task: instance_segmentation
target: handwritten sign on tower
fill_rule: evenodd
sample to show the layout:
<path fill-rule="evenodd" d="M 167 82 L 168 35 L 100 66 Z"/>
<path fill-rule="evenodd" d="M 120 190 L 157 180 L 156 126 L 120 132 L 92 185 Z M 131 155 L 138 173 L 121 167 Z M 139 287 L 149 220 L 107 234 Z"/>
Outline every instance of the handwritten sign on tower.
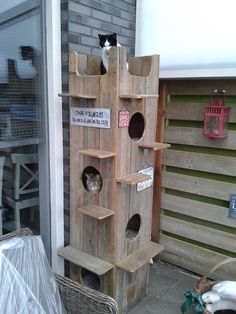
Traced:
<path fill-rule="evenodd" d="M 106 108 L 85 108 L 71 107 L 70 110 L 70 120 L 72 125 L 76 125 L 81 126 L 99 128 L 110 128 L 110 109 Z"/>

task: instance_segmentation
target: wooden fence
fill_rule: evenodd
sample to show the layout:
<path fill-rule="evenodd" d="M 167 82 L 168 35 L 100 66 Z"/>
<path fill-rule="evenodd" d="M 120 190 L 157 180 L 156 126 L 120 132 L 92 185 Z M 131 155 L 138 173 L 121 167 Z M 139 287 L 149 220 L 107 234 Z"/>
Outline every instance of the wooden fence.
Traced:
<path fill-rule="evenodd" d="M 236 194 L 236 80 L 179 80 L 162 82 L 160 94 L 165 96 L 161 107 L 165 114 L 164 142 L 171 144 L 171 148 L 163 152 L 163 161 L 162 184 L 160 211 L 160 243 L 164 244 L 165 250 L 161 257 L 165 260 L 200 274 L 209 269 L 219 261 L 229 256 L 236 256 L 236 219 L 228 218 L 230 194 Z M 209 139 L 203 135 L 203 113 L 205 105 L 209 104 L 215 89 L 226 90 L 225 104 L 231 107 L 228 138 L 223 139 Z M 216 278 L 236 277 L 235 265 L 227 265 L 216 272 Z"/>

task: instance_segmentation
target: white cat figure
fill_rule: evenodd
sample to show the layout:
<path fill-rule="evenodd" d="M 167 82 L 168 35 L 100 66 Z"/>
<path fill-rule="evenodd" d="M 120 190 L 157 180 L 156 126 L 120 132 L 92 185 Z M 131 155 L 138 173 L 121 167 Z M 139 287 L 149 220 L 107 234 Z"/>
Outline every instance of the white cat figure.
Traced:
<path fill-rule="evenodd" d="M 206 305 L 206 310 L 210 313 L 215 313 L 215 311 L 220 310 L 236 310 L 236 281 L 221 281 L 213 286 L 211 290 L 212 291 L 207 292 L 202 295 L 202 298 Z"/>

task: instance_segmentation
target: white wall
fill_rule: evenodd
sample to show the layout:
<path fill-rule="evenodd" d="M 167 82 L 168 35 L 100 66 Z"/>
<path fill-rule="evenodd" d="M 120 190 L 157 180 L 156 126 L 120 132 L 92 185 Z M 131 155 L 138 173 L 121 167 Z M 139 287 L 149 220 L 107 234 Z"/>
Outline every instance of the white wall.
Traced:
<path fill-rule="evenodd" d="M 161 77 L 178 77 L 225 76 L 236 76 L 236 42 L 235 38 L 236 22 L 235 14 L 236 10 L 236 0 L 200 0 L 196 1 L 190 0 L 137 0 L 137 17 L 136 40 L 136 55 L 160 54 L 160 73 Z"/>

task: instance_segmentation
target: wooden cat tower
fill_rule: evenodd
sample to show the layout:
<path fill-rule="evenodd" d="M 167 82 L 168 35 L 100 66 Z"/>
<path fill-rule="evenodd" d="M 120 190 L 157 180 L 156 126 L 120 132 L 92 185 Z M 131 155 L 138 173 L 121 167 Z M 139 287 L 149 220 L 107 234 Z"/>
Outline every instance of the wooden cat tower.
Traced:
<path fill-rule="evenodd" d="M 68 96 L 70 100 L 71 121 L 70 126 L 70 192 L 71 214 L 70 218 L 71 244 L 59 250 L 59 254 L 72 263 L 71 270 L 72 277 L 102 292 L 111 296 L 117 301 L 120 313 L 124 313 L 133 305 L 143 298 L 146 293 L 149 271 L 149 260 L 163 250 L 162 246 L 151 241 L 152 199 L 153 195 L 152 184 L 152 173 L 154 162 L 154 150 L 166 148 L 167 144 L 155 143 L 157 108 L 159 59 L 157 55 L 151 56 L 130 58 L 127 70 L 126 49 L 115 47 L 110 49 L 109 70 L 106 75 L 99 75 L 100 58 L 74 53 L 70 53 L 69 78 L 69 93 L 61 96 Z M 88 171 L 101 174 L 102 180 L 102 187 L 100 193 L 92 194 L 86 190 L 84 175 Z"/>

